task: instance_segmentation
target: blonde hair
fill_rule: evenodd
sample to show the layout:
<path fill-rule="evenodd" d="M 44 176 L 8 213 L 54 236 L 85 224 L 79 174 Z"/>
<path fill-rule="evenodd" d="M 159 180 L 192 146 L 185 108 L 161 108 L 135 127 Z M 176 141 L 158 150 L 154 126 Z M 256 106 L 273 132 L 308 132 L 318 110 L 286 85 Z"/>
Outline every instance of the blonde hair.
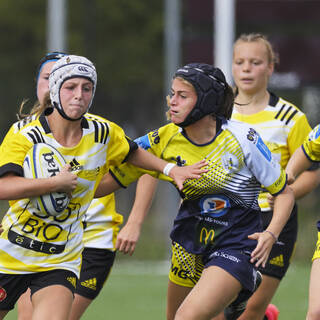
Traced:
<path fill-rule="evenodd" d="M 50 93 L 48 92 L 47 92 L 44 97 L 42 105 L 38 100 L 35 104 L 34 104 L 29 113 L 24 113 L 23 110 L 25 107 L 28 101 L 29 100 L 23 100 L 23 102 L 21 104 L 18 112 L 17 115 L 18 120 L 21 120 L 30 117 L 35 116 L 33 115 L 39 116 L 43 111 L 49 107 L 51 107 Z"/>
<path fill-rule="evenodd" d="M 279 57 L 277 53 L 275 53 L 275 52 L 272 45 L 265 35 L 258 33 L 250 33 L 248 34 L 241 34 L 235 42 L 234 47 L 239 43 L 242 42 L 252 43 L 253 42 L 260 42 L 264 44 L 266 48 L 268 58 L 268 62 L 272 64 L 276 64 L 279 63 Z"/>

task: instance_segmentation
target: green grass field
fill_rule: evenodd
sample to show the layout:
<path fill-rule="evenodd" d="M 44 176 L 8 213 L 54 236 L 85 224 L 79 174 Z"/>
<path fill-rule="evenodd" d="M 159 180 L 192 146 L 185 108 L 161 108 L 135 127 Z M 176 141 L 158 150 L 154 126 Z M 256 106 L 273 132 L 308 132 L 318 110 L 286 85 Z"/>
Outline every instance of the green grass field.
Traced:
<path fill-rule="evenodd" d="M 141 262 L 119 259 L 116 263 L 110 276 L 103 290 L 98 298 L 92 304 L 82 319 L 87 320 L 125 319 L 140 320 L 161 320 L 165 319 L 165 308 L 168 264 L 161 262 Z M 307 297 L 310 266 L 296 263 L 293 263 L 281 285 L 273 301 L 280 309 L 279 320 L 300 320 L 305 319 L 307 307 Z M 7 315 L 6 320 L 18 319 L 15 309 Z"/>

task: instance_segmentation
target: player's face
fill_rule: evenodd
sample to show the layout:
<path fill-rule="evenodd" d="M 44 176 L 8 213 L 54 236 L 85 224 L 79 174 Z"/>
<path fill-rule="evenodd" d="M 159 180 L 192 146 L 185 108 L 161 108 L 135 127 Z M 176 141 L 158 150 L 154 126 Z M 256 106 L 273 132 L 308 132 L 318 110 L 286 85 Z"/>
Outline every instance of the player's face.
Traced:
<path fill-rule="evenodd" d="M 239 90 L 247 94 L 254 94 L 267 89 L 268 81 L 273 71 L 273 64 L 269 62 L 268 57 L 267 50 L 264 43 L 258 41 L 254 42 L 240 42 L 235 45 L 233 55 L 232 70 L 233 76 L 235 83 Z"/>
<path fill-rule="evenodd" d="M 77 119 L 86 112 L 92 97 L 93 91 L 93 86 L 92 82 L 84 78 L 79 77 L 73 78 L 65 81 L 62 85 L 60 91 L 60 99 L 63 109 L 67 116 L 73 119 Z"/>
<path fill-rule="evenodd" d="M 177 78 L 172 81 L 171 94 L 169 104 L 169 112 L 170 118 L 173 123 L 178 124 L 184 121 L 186 117 L 195 106 L 197 100 L 197 96 L 195 91 L 192 86 Z"/>
<path fill-rule="evenodd" d="M 49 91 L 49 77 L 53 64 L 54 66 L 55 61 L 49 61 L 43 66 L 40 72 L 37 84 L 37 97 L 40 103 L 42 103 L 46 93 Z"/>

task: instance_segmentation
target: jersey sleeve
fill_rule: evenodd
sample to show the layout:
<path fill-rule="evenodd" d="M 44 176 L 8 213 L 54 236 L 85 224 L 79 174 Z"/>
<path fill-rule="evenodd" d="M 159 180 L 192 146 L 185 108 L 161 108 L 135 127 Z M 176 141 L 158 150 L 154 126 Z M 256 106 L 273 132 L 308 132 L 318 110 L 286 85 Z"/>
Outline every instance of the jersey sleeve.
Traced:
<path fill-rule="evenodd" d="M 1 155 L 0 160 L 0 177 L 9 172 L 12 172 L 18 175 L 23 176 L 23 163 L 25 156 L 28 151 L 33 145 L 22 135 L 14 132 L 13 127 L 11 127 L 4 139 L 0 147 L 0 151 Z"/>
<path fill-rule="evenodd" d="M 168 141 L 168 137 L 169 137 L 177 130 L 173 126 L 169 124 L 158 129 L 152 131 L 142 136 L 134 139 L 138 146 L 142 148 L 156 156 L 162 158 L 162 153 Z M 129 163 L 125 163 L 121 165 L 111 168 L 110 172 L 120 185 L 124 187 L 135 181 L 144 174 L 148 174 L 156 178 L 159 178 L 167 181 L 171 181 L 172 179 L 160 173 L 153 171 L 146 170 L 135 166 Z"/>
<path fill-rule="evenodd" d="M 128 137 L 125 134 L 122 128 L 115 124 L 116 123 L 109 122 L 110 128 L 110 141 L 107 154 L 107 161 L 108 167 L 117 166 L 126 161 L 130 154 L 135 151 L 138 147 L 136 143 Z"/>
<path fill-rule="evenodd" d="M 290 155 L 292 155 L 295 151 L 298 148 L 302 145 L 305 139 L 311 131 L 311 128 L 307 119 L 306 115 L 302 113 L 302 114 L 296 122 L 290 131 L 288 135 L 288 146 Z"/>
<path fill-rule="evenodd" d="M 285 187 L 287 182 L 286 177 L 285 171 L 281 168 L 279 163 L 273 159 L 272 154 L 258 133 L 254 129 L 250 128 L 246 136 L 247 140 L 248 140 L 245 147 L 247 149 L 245 161 L 249 169 L 254 175 L 256 178 L 271 194 L 275 195 L 281 192 Z"/>
<path fill-rule="evenodd" d="M 320 125 L 318 124 L 310 133 L 303 143 L 302 148 L 305 154 L 310 161 L 320 162 Z"/>

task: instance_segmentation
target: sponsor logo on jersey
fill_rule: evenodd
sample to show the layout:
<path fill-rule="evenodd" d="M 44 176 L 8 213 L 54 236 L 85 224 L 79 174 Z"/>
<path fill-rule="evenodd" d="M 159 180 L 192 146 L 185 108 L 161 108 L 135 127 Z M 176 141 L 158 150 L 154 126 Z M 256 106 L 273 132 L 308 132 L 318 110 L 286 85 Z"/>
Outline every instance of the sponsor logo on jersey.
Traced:
<path fill-rule="evenodd" d="M 71 171 L 78 171 L 83 170 L 83 166 L 74 158 L 70 163 L 71 167 Z"/>
<path fill-rule="evenodd" d="M 203 226 L 200 233 L 200 237 L 199 239 L 200 243 L 204 243 L 206 246 L 209 242 L 212 243 L 213 243 L 215 233 L 213 229 L 208 229 L 204 227 Z"/>
<path fill-rule="evenodd" d="M 211 195 L 203 197 L 200 201 L 201 214 L 206 214 L 212 217 L 219 217 L 225 214 L 230 207 L 230 203 L 228 198 L 221 195 L 217 196 L 214 196 Z"/>
<path fill-rule="evenodd" d="M 186 279 L 188 278 L 188 274 L 187 271 L 179 267 L 179 265 L 173 265 L 172 263 L 171 268 L 171 273 L 175 275 L 176 276 L 177 276 L 182 279 Z"/>
<path fill-rule="evenodd" d="M 4 301 L 6 299 L 7 295 L 6 290 L 2 287 L 0 285 L 0 302 Z"/>
<path fill-rule="evenodd" d="M 309 137 L 309 141 L 317 139 L 320 135 L 320 125 L 317 125 L 315 129 L 310 132 Z"/>
<path fill-rule="evenodd" d="M 216 257 L 221 257 L 232 261 L 238 263 L 242 262 L 241 261 L 240 259 L 234 256 L 229 254 L 222 251 L 217 251 L 213 253 L 209 256 L 209 258 Z"/>
<path fill-rule="evenodd" d="M 259 135 L 259 137 L 257 141 L 256 145 L 259 150 L 263 155 L 269 162 L 272 160 L 272 155 L 270 151 L 266 145 L 263 141 Z"/>
<path fill-rule="evenodd" d="M 272 160 L 272 155 L 270 151 L 266 145 L 263 141 L 258 133 L 252 128 L 250 128 L 248 133 L 247 135 L 247 139 L 255 144 L 257 144 L 256 145 L 258 149 L 269 162 Z"/>
<path fill-rule="evenodd" d="M 247 139 L 252 142 L 255 142 L 257 140 L 258 136 L 257 131 L 252 128 L 250 128 L 248 133 L 247 135 Z"/>
<path fill-rule="evenodd" d="M 98 289 L 96 288 L 97 282 L 96 278 L 91 278 L 93 279 L 88 279 L 81 282 L 81 285 L 87 288 L 94 290 Z"/>
<path fill-rule="evenodd" d="M 138 138 L 134 140 L 138 145 L 140 147 L 146 150 L 148 150 L 151 146 L 148 135 L 144 135 L 144 136 Z"/>

